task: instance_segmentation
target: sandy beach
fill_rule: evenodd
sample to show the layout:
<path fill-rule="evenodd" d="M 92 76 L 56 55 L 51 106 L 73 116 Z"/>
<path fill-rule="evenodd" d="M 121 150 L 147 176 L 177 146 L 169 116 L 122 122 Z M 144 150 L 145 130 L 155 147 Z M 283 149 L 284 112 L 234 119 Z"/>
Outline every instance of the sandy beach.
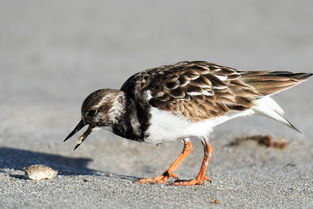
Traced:
<path fill-rule="evenodd" d="M 115 1 L 101 1 L 63 0 L 49 1 L 31 0 L 27 1 L 3 0 L 0 7 L 0 96 L 0 208 L 174 208 L 313 208 L 313 142 L 312 135 L 313 79 L 273 97 L 286 111 L 286 116 L 303 134 L 298 133 L 272 120 L 258 116 L 230 121 L 216 128 L 210 139 L 214 148 L 213 157 L 209 164 L 208 175 L 213 181 L 200 186 L 182 187 L 171 186 L 172 179 L 165 185 L 142 185 L 135 182 L 140 178 L 157 176 L 162 173 L 180 153 L 183 144 L 179 141 L 158 146 L 126 140 L 104 131 L 98 131 L 91 134 L 77 150 L 73 151 L 78 135 L 63 144 L 64 139 L 79 121 L 81 103 L 88 94 L 100 88 L 119 88 L 128 77 L 141 70 L 184 60 L 204 60 L 244 70 L 283 70 L 313 73 L 313 51 L 312 2 L 307 0 L 300 2 L 288 1 L 265 2 L 241 0 L 232 3 L 225 1 L 214 2 L 168 1 L 149 2 L 141 0 L 129 2 Z M 182 179 L 190 179 L 196 176 L 200 166 L 203 154 L 201 143 L 197 139 L 193 139 L 194 150 L 175 173 Z M 58 177 L 52 180 L 32 181 L 25 177 L 23 168 L 34 164 L 44 164 L 58 171 Z M 255 135 L 271 135 L 275 141 L 284 140 L 287 144 L 285 150 L 262 146 L 253 141 L 247 141 L 236 146 L 231 145 L 237 137 Z"/>

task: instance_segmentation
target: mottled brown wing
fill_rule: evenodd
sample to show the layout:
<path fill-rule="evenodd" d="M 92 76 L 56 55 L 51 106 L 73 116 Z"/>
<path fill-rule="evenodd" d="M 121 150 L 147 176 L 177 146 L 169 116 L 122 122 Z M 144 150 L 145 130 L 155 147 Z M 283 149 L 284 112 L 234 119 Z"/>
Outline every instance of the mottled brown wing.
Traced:
<path fill-rule="evenodd" d="M 174 112 L 194 121 L 199 121 L 223 115 L 233 110 L 244 110 L 250 108 L 255 104 L 253 102 L 258 94 L 252 86 L 246 84 L 240 80 L 240 73 L 235 69 L 201 61 L 193 62 L 181 62 L 174 65 L 168 65 L 157 68 L 151 69 L 135 75 L 136 79 L 132 82 L 136 87 L 137 91 L 134 96 L 138 98 L 142 96 L 147 96 L 151 105 L 162 110 Z"/>
<path fill-rule="evenodd" d="M 202 61 L 195 61 L 191 62 L 182 62 L 172 65 L 165 65 L 157 68 L 149 69 L 135 75 L 128 79 L 122 87 L 122 89 L 130 97 L 142 104 L 149 103 L 153 106 L 163 110 L 174 112 L 187 118 L 193 121 L 199 121 L 224 115 L 232 111 L 242 111 L 253 107 L 256 105 L 254 101 L 264 96 L 274 94 L 291 87 L 303 81 L 313 74 L 301 73 L 293 73 L 285 71 L 241 71 L 228 67 Z"/>

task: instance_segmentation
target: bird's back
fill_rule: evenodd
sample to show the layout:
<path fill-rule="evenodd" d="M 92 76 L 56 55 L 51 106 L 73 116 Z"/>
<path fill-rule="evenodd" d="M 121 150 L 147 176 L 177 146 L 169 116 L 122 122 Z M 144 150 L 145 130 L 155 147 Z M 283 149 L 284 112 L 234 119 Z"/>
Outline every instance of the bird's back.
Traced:
<path fill-rule="evenodd" d="M 243 111 L 253 108 L 259 104 L 256 101 L 266 96 L 272 95 L 296 85 L 297 85 L 313 74 L 305 73 L 295 73 L 284 71 L 240 71 L 236 69 L 202 61 L 178 62 L 172 65 L 166 65 L 141 72 L 134 75 L 127 80 L 122 87 L 121 90 L 136 101 L 143 101 L 161 110 L 169 111 L 182 116 L 191 121 L 201 121 L 225 115 L 231 112 Z"/>

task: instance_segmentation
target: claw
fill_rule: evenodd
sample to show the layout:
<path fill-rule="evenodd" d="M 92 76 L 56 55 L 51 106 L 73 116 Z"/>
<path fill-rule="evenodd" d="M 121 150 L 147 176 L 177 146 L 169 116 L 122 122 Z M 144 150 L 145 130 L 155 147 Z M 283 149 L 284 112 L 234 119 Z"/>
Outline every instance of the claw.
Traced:
<path fill-rule="evenodd" d="M 165 171 L 162 175 L 152 178 L 144 178 L 137 181 L 137 182 L 142 184 L 149 183 L 154 183 L 163 184 L 171 177 L 176 178 L 174 179 L 178 179 L 177 175 L 175 175 L 175 174 L 171 172 Z"/>
<path fill-rule="evenodd" d="M 205 181 L 209 181 L 211 184 L 212 180 L 209 177 L 205 176 L 202 178 L 198 178 L 190 180 L 178 180 L 173 183 L 173 185 L 178 186 L 185 186 L 200 185 L 204 183 Z"/>

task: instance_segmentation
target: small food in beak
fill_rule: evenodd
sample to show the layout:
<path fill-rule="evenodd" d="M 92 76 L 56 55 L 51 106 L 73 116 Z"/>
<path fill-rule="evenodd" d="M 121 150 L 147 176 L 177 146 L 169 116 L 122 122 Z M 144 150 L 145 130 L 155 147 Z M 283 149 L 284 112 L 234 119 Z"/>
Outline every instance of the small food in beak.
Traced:
<path fill-rule="evenodd" d="M 81 120 L 74 129 L 64 140 L 64 143 L 66 141 L 75 134 L 79 131 L 86 125 L 84 121 L 85 120 Z"/>
<path fill-rule="evenodd" d="M 76 145 L 74 149 L 75 151 L 78 147 L 86 138 L 92 131 L 94 127 L 95 126 L 90 125 L 89 126 L 85 132 L 80 136 L 76 142 Z M 87 125 L 84 120 L 81 120 L 71 133 L 65 138 L 64 143 L 67 140 L 79 131 L 86 125 Z"/>
<path fill-rule="evenodd" d="M 76 145 L 74 149 L 75 150 L 79 147 L 82 142 L 86 139 L 88 135 L 92 132 L 93 128 L 92 126 L 89 126 L 87 130 L 80 136 L 76 142 Z"/>

